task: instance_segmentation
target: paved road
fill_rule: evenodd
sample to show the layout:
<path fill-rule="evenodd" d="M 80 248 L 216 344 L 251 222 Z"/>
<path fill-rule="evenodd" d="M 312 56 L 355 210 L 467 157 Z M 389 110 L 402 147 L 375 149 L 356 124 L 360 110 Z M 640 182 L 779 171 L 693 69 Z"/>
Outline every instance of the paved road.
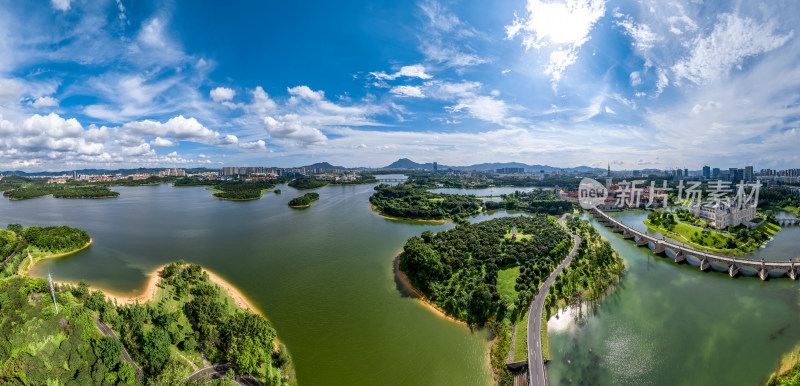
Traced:
<path fill-rule="evenodd" d="M 189 376 L 187 380 L 212 379 L 220 379 L 224 377 L 231 368 L 235 371 L 235 365 L 223 364 L 220 365 L 213 365 L 196 371 Z M 237 374 L 235 380 L 240 385 L 244 385 L 261 386 L 261 383 L 250 375 L 241 375 Z"/>
<path fill-rule="evenodd" d="M 118 341 L 120 341 L 119 337 L 115 333 L 112 328 L 105 323 L 98 317 L 96 319 L 96 326 L 99 331 L 105 336 L 109 336 L 114 338 Z M 137 378 L 141 381 L 144 373 L 142 369 L 135 363 L 122 343 L 120 342 L 123 348 L 122 357 L 121 359 L 129 363 L 133 366 L 137 373 Z"/>
<path fill-rule="evenodd" d="M 542 314 L 546 297 L 548 293 L 550 286 L 554 283 L 555 277 L 563 271 L 564 267 L 568 266 L 577 252 L 581 242 L 581 238 L 567 230 L 572 236 L 574 241 L 574 245 L 568 256 L 561 262 L 540 287 L 531 304 L 528 317 L 527 335 L 528 349 L 528 378 L 530 385 L 539 386 L 547 385 L 547 380 L 544 365 L 541 337 L 542 321 Z M 566 229 L 564 222 L 567 215 L 565 214 L 559 220 L 559 224 Z"/>

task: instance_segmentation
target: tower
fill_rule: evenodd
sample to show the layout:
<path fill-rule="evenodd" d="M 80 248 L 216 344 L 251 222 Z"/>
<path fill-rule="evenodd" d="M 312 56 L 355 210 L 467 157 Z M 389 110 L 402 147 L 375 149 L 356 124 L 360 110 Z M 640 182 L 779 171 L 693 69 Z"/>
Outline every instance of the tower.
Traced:
<path fill-rule="evenodd" d="M 612 182 L 611 171 L 610 166 L 610 162 L 608 165 L 608 169 L 606 179 L 606 188 L 609 189 L 610 189 Z"/>
<path fill-rule="evenodd" d="M 53 286 L 52 278 L 50 273 L 48 273 L 48 278 L 52 295 L 55 308 L 56 314 L 58 314 L 58 307 L 57 305 L 55 296 Z"/>

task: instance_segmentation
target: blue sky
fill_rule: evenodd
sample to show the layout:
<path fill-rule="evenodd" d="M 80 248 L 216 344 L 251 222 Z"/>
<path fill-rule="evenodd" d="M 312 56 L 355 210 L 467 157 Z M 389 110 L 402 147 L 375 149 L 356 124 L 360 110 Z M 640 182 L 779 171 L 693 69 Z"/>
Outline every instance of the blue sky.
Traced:
<path fill-rule="evenodd" d="M 0 1 L 0 170 L 61 170 L 77 168 L 178 167 L 237 165 L 295 166 L 324 161 L 346 166 L 384 166 L 401 157 L 452 165 L 511 161 L 567 167 L 583 165 L 624 169 L 755 165 L 756 169 L 800 167 L 800 74 L 799 5 L 791 1 L 745 2 L 571 0 L 563 1 L 525 0 L 491 3 L 477 1 L 267 2 L 235 2 L 94 0 Z"/>

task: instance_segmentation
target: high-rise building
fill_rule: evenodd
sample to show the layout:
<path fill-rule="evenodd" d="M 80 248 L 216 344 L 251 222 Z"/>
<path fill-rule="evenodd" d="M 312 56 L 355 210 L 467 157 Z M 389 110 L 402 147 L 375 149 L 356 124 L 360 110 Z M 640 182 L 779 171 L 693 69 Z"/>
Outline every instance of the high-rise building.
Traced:
<path fill-rule="evenodd" d="M 702 174 L 703 178 L 707 180 L 711 178 L 711 173 L 710 166 L 703 166 L 702 170 Z"/>
<path fill-rule="evenodd" d="M 438 164 L 437 162 L 433 162 L 433 169 L 434 171 L 438 171 Z"/>
<path fill-rule="evenodd" d="M 737 169 L 735 168 L 730 168 L 728 169 L 729 175 L 729 180 L 732 181 L 736 181 L 736 173 Z"/>
<path fill-rule="evenodd" d="M 689 173 L 688 174 L 688 170 L 689 169 L 685 168 L 684 167 L 683 172 L 684 177 L 688 177 Z"/>
<path fill-rule="evenodd" d="M 753 166 L 746 166 L 744 170 L 744 180 L 748 182 L 754 181 L 753 168 Z"/>
<path fill-rule="evenodd" d="M 716 179 L 715 180 L 720 178 L 720 169 L 718 168 L 713 168 L 712 171 L 712 179 Z"/>

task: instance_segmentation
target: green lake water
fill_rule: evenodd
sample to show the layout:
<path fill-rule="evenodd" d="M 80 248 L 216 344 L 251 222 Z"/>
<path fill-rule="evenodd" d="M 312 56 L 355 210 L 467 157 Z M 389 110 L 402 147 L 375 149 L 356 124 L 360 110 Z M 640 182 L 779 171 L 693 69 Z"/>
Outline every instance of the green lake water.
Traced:
<path fill-rule="evenodd" d="M 55 280 L 85 280 L 91 284 L 121 292 L 134 292 L 144 287 L 149 272 L 159 265 L 182 258 L 209 268 L 240 289 L 270 320 L 293 356 L 298 382 L 303 385 L 484 385 L 492 381 L 487 356 L 489 342 L 487 331 L 471 332 L 466 326 L 438 317 L 417 300 L 403 295 L 394 279 L 393 260 L 408 238 L 427 230 L 436 231 L 452 228 L 451 224 L 436 226 L 387 221 L 371 211 L 368 202 L 374 185 L 316 188 L 321 199 L 304 211 L 287 207 L 288 201 L 305 193 L 283 185 L 282 196 L 267 192 L 261 200 L 242 202 L 224 201 L 209 197 L 212 192 L 199 188 L 175 188 L 165 185 L 131 188 L 115 188 L 122 196 L 103 200 L 77 200 L 46 198 L 18 201 L 0 200 L 0 222 L 28 225 L 68 225 L 88 230 L 95 243 L 86 250 L 61 259 L 47 260 L 37 265 L 35 275 L 52 273 Z"/>
<path fill-rule="evenodd" d="M 639 247 L 591 219 L 594 225 L 625 261 L 627 269 L 619 286 L 596 305 L 554 316 L 549 323 L 550 348 L 553 360 L 546 366 L 551 384 L 657 385 L 762 385 L 778 365 L 781 357 L 800 342 L 800 283 L 787 279 L 774 279 L 764 282 L 756 277 L 730 278 L 726 273 L 704 272 L 689 264 L 677 265 L 672 259 L 654 255 L 649 249 Z M 757 253 L 761 256 L 781 260 L 791 244 L 797 245 L 800 228 L 795 227 L 782 230 L 771 245 Z M 638 228 L 648 213 L 642 211 L 611 214 L 617 219 Z"/>
<path fill-rule="evenodd" d="M 121 197 L 105 200 L 73 200 L 46 198 L 22 201 L 0 200 L 0 222 L 48 225 L 69 225 L 88 230 L 94 239 L 93 247 L 71 256 L 38 264 L 35 274 L 52 273 L 57 280 L 81 280 L 121 292 L 134 292 L 144 286 L 147 274 L 160 265 L 180 258 L 207 266 L 240 289 L 271 321 L 294 358 L 298 380 L 302 385 L 385 385 L 482 385 L 492 382 L 487 361 L 488 334 L 443 319 L 398 289 L 391 262 L 407 238 L 427 230 L 436 231 L 452 228 L 452 224 L 433 226 L 385 220 L 371 211 L 367 201 L 374 185 L 323 188 L 315 190 L 322 197 L 308 209 L 292 210 L 286 203 L 304 192 L 282 185 L 283 195 L 266 194 L 260 201 L 235 202 L 213 199 L 205 189 L 162 186 L 118 188 Z M 691 265 L 676 265 L 671 259 L 657 256 L 590 220 L 625 260 L 627 271 L 617 289 L 594 306 L 554 316 L 549 323 L 552 360 L 547 366 L 550 384 L 655 385 L 755 385 L 764 383 L 783 355 L 800 341 L 800 284 L 783 278 L 764 282 L 754 277 L 729 278 L 725 273 L 703 272 Z M 797 256 L 800 227 L 789 227 L 780 232 L 767 248 L 755 252 L 759 259 L 780 260 Z M 625 212 L 612 215 L 643 231 L 646 212 Z M 472 218 L 477 221 L 509 215 L 501 211 Z"/>

